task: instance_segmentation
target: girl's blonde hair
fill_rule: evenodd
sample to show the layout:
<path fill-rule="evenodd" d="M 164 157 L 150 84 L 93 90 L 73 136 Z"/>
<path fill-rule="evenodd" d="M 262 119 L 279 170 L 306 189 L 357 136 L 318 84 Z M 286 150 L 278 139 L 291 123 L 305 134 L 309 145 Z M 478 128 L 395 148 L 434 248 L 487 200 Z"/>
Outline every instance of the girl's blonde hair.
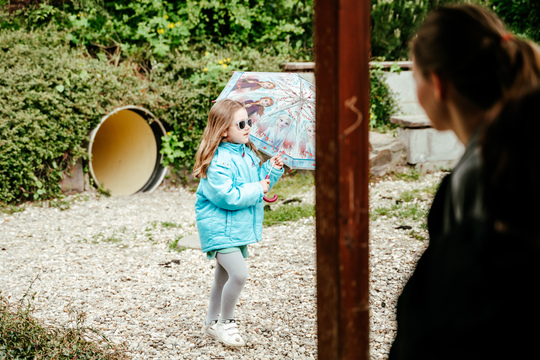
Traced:
<path fill-rule="evenodd" d="M 225 99 L 217 102 L 213 105 L 210 111 L 207 125 L 204 131 L 202 139 L 195 157 L 195 163 L 193 171 L 193 175 L 197 178 L 206 178 L 206 173 L 209 166 L 222 139 L 224 134 L 230 126 L 235 113 L 240 109 L 245 108 L 244 104 L 239 101 L 229 99 Z M 251 141 L 248 141 L 247 146 L 257 154 L 257 149 Z"/>

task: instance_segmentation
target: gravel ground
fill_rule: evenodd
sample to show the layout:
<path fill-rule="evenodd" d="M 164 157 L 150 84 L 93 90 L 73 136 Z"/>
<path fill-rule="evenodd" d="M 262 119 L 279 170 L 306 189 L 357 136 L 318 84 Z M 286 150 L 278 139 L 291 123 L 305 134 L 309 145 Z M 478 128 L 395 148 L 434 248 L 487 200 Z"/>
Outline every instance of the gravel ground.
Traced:
<path fill-rule="evenodd" d="M 24 211 L 0 215 L 0 292 L 13 303 L 27 294 L 34 295 L 35 316 L 50 324 L 68 324 L 70 312 L 86 314 L 85 325 L 93 327 L 113 341 L 124 344 L 127 354 L 134 359 L 317 359 L 315 244 L 315 220 L 311 219 L 265 228 L 262 242 L 250 246 L 249 279 L 236 309 L 236 316 L 247 343 L 243 348 L 231 349 L 201 335 L 200 330 L 206 311 L 214 264 L 206 259 L 200 251 L 191 249 L 178 252 L 173 249 L 176 239 L 196 233 L 194 210 L 195 194 L 181 188 L 161 188 L 152 193 L 110 198 L 88 193 L 68 197 L 66 202 L 28 205 Z M 418 212 L 425 211 L 431 203 L 431 196 L 423 191 L 439 183 L 442 173 L 434 173 L 414 182 L 381 180 L 371 185 L 371 209 L 395 209 L 371 221 L 371 283 L 370 294 L 371 316 L 371 336 L 370 351 L 372 359 L 386 359 L 389 348 L 395 334 L 395 303 L 400 291 L 428 242 L 419 239 L 427 236 L 421 220 L 398 214 L 406 205 Z M 301 195 L 305 201 L 313 201 L 313 192 Z M 412 198 L 403 195 L 416 194 Z"/>

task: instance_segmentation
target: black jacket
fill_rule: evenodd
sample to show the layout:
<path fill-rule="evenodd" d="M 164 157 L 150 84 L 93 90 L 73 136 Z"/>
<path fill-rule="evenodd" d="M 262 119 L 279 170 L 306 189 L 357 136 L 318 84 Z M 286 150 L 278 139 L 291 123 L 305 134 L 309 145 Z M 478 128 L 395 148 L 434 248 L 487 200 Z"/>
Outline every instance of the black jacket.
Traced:
<path fill-rule="evenodd" d="M 540 355 L 536 345 L 540 338 L 540 298 L 537 294 L 540 287 L 540 250 L 537 242 L 514 235 L 495 232 L 488 219 L 481 219 L 468 212 L 458 221 L 452 218 L 454 212 L 448 207 L 453 173 L 444 179 L 434 200 L 428 219 L 430 243 L 399 298 L 397 309 L 397 335 L 390 352 L 389 360 L 456 359 L 538 359 Z M 474 190 L 474 182 L 463 185 L 471 187 L 467 191 Z"/>

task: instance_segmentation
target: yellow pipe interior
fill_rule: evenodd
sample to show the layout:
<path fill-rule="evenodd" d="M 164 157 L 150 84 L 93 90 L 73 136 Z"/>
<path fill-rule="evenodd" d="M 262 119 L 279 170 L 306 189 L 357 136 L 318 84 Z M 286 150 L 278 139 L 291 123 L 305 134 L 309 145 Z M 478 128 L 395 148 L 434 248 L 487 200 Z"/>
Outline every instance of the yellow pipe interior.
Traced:
<path fill-rule="evenodd" d="M 95 179 L 107 190 L 113 195 L 130 195 L 141 189 L 148 181 L 154 171 L 158 149 L 153 131 L 145 119 L 137 113 L 129 110 L 121 110 L 104 120 L 96 132 L 92 147 L 91 162 Z"/>

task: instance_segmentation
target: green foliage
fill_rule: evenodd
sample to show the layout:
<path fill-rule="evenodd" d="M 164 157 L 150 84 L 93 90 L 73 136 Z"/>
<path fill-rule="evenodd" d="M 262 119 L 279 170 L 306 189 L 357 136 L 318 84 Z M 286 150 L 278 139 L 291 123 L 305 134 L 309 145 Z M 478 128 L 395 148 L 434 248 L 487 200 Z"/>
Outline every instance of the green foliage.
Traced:
<path fill-rule="evenodd" d="M 427 0 L 372 0 L 371 21 L 371 31 L 372 53 L 372 57 L 381 57 L 397 61 L 409 58 L 409 52 L 408 45 L 409 41 L 424 18 L 428 10 L 428 4 Z"/>
<path fill-rule="evenodd" d="M 126 359 L 127 357 L 123 355 L 118 346 L 108 341 L 95 330 L 84 326 L 85 314 L 69 308 L 67 310 L 71 320 L 70 326 L 58 326 L 54 327 L 45 325 L 33 316 L 33 309 L 30 300 L 23 300 L 17 304 L 10 304 L 0 292 L 0 358 L 5 359 L 56 359 L 60 360 L 83 359 L 102 359 L 107 360 Z"/>
<path fill-rule="evenodd" d="M 315 217 L 315 206 L 312 204 L 301 204 L 299 205 L 283 205 L 270 211 L 265 211 L 265 214 L 263 224 L 266 226 L 270 226 L 279 224 L 286 221 L 296 221 L 308 217 Z"/>
<path fill-rule="evenodd" d="M 395 61 L 409 59 L 409 43 L 418 28 L 428 13 L 432 10 L 438 7 L 458 3 L 470 3 L 477 4 L 491 8 L 497 2 L 506 3 L 512 3 L 517 9 L 521 4 L 527 5 L 530 9 L 519 8 L 521 14 L 526 14 L 526 11 L 535 7 L 538 9 L 537 0 L 371 0 L 372 7 L 371 12 L 371 34 L 372 56 Z M 529 27 L 538 29 L 538 22 L 531 24 L 522 23 L 521 26 Z M 538 19 L 538 11 L 536 16 L 528 16 L 530 20 Z M 498 12 L 500 16 L 504 13 Z M 521 21 L 517 19 L 516 24 Z M 521 17 L 522 20 L 528 17 Z"/>
<path fill-rule="evenodd" d="M 421 177 L 422 175 L 423 174 L 414 167 L 411 167 L 409 170 L 401 172 L 392 172 L 383 176 L 385 179 L 398 180 L 406 181 L 411 182 L 418 181 Z"/>
<path fill-rule="evenodd" d="M 432 200 L 435 194 L 436 190 L 435 186 L 425 188 L 412 190 L 402 192 L 399 197 L 391 206 L 383 206 L 375 208 L 370 211 L 370 219 L 374 221 L 381 217 L 398 219 L 402 225 L 410 223 L 411 224 L 420 222 L 419 227 L 424 230 L 427 228 L 428 205 Z M 419 240 L 423 240 L 425 237 L 421 234 L 417 234 L 415 230 L 412 230 L 409 235 Z"/>
<path fill-rule="evenodd" d="M 0 202 L 16 202 L 49 198 L 60 193 L 59 181 L 69 164 L 86 155 L 84 144 L 90 130 L 96 126 L 102 116 L 124 102 L 143 103 L 145 83 L 128 66 L 112 67 L 96 59 L 92 59 L 83 51 L 70 49 L 61 39 L 62 35 L 49 27 L 45 32 L 5 31 L 0 33 L 0 117 Z"/>
<path fill-rule="evenodd" d="M 260 49 L 270 50 L 275 54 L 295 54 L 308 60 L 312 58 L 313 36 L 313 0 L 294 1 L 290 0 L 278 0 L 270 2 L 262 0 L 185 1 L 179 2 L 161 0 L 75 1 L 52 2 L 41 0 L 38 6 L 28 6 L 17 12 L 4 26 L 12 28 L 36 28 L 52 22 L 62 29 L 69 30 L 67 37 L 73 44 L 81 44 L 92 47 L 97 51 L 110 52 L 120 51 L 124 57 L 141 57 L 147 59 L 164 57 L 173 50 L 184 51 L 201 42 L 211 42 L 220 46 L 233 45 L 238 49 L 246 46 Z"/>
<path fill-rule="evenodd" d="M 26 209 L 27 208 L 23 205 L 16 206 L 14 205 L 8 205 L 0 202 L 0 212 L 6 214 L 13 214 L 19 212 L 24 212 Z"/>
<path fill-rule="evenodd" d="M 308 217 L 315 217 L 315 206 L 312 204 L 302 204 L 300 199 L 297 198 L 300 194 L 309 193 L 314 190 L 314 173 L 310 171 L 292 171 L 294 172 L 284 174 L 271 190 L 271 193 L 277 195 L 281 203 L 277 205 L 267 205 L 265 208 L 265 215 L 263 223 L 266 226 L 276 225 L 286 221 L 296 221 Z M 272 195 L 266 194 L 270 197 Z"/>
<path fill-rule="evenodd" d="M 165 163 L 179 169 L 191 169 L 196 151 L 212 102 L 219 94 L 230 76 L 231 70 L 262 71 L 279 71 L 279 65 L 289 58 L 282 56 L 270 56 L 251 49 L 236 54 L 232 49 L 217 49 L 210 46 L 203 52 L 169 54 L 163 62 L 155 62 L 151 73 L 146 77 L 140 75 L 135 64 L 123 61 L 116 67 L 106 59 L 93 58 L 83 49 L 71 47 L 65 40 L 65 33 L 51 27 L 30 32 L 23 30 L 0 32 L 0 166 L 0 203 L 15 203 L 27 200 L 40 200 L 55 197 L 60 194 L 59 180 L 66 169 L 80 157 L 87 158 L 86 142 L 88 133 L 98 124 L 101 118 L 117 107 L 130 104 L 141 106 L 149 110 L 172 131 L 164 140 Z"/>
<path fill-rule="evenodd" d="M 370 121 L 369 125 L 371 130 L 385 131 L 396 127 L 396 125 L 390 122 L 390 117 L 398 112 L 399 110 L 397 103 L 391 90 L 385 79 L 385 72 L 381 64 L 375 63 L 370 69 Z M 390 67 L 389 72 L 399 72 L 402 70 L 396 63 Z"/>
<path fill-rule="evenodd" d="M 10 16 L 0 11 L 1 26 L 6 29 L 41 29 L 52 23 L 61 30 L 59 42 L 85 47 L 89 55 L 100 60 L 102 65 L 123 66 L 141 72 L 140 77 L 148 78 L 148 83 L 138 89 L 153 97 L 137 101 L 124 97 L 125 104 L 138 103 L 149 110 L 166 125 L 170 132 L 163 140 L 164 165 L 168 165 L 177 171 L 191 169 L 198 144 L 206 123 L 208 111 L 231 75 L 231 71 L 280 71 L 280 65 L 287 61 L 312 58 L 312 23 L 313 11 L 312 0 L 299 1 L 283 0 L 269 3 L 261 0 L 248 2 L 236 0 L 171 2 L 159 0 L 123 1 L 108 2 L 96 0 L 92 1 L 68 1 L 56 2 L 38 1 L 39 7 L 27 6 Z M 39 193 L 36 198 L 48 197 L 52 180 L 42 189 L 38 186 L 43 184 L 35 181 L 37 189 L 28 189 L 29 194 Z M 10 198 L 0 195 L 0 200 L 5 202 L 25 200 L 19 193 Z M 58 90 L 62 90 L 65 84 L 59 84 Z M 108 112 L 97 111 L 103 116 Z"/>
<path fill-rule="evenodd" d="M 277 194 L 280 199 L 284 200 L 298 195 L 313 190 L 315 182 L 314 176 L 314 172 L 306 170 L 302 171 L 295 170 L 290 173 L 286 171 L 279 181 L 275 184 L 271 190 L 271 193 Z"/>
<path fill-rule="evenodd" d="M 511 31 L 519 35 L 534 41 L 540 42 L 540 3 L 536 0 L 490 0 L 490 3 L 495 12 L 501 17 Z"/>
<path fill-rule="evenodd" d="M 184 236 L 176 236 L 174 240 L 170 241 L 168 244 L 169 251 L 181 252 L 186 250 L 187 248 L 178 244 L 179 242 Z"/>
<path fill-rule="evenodd" d="M 182 226 L 182 225 L 177 223 L 171 222 L 162 222 L 161 224 L 163 228 L 168 229 L 181 228 Z"/>

